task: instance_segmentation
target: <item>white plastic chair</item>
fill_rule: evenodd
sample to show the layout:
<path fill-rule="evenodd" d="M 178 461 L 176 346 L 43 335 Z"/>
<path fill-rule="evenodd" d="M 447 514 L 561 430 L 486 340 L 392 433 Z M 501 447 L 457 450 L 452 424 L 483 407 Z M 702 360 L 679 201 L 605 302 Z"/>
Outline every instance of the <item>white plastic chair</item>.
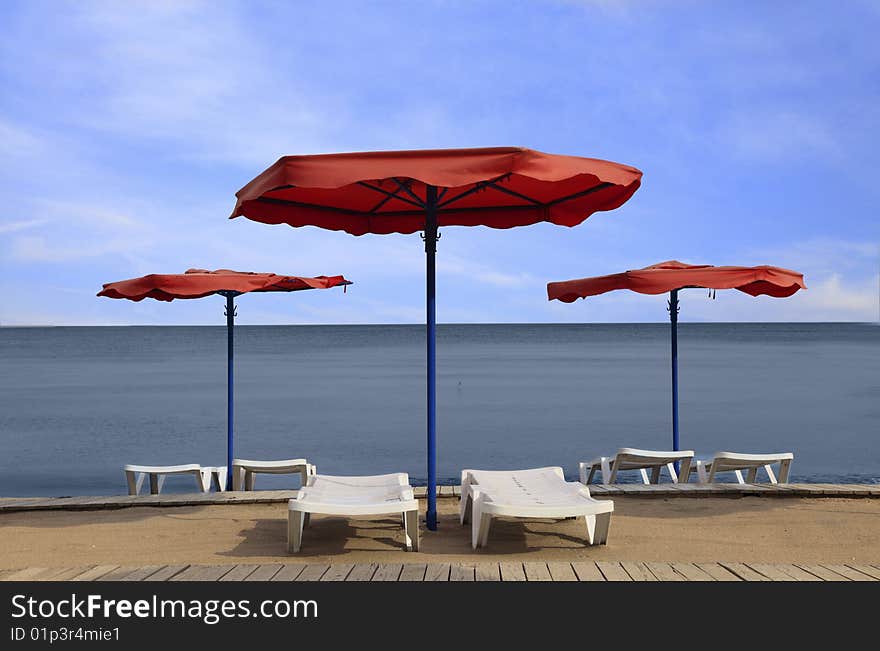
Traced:
<path fill-rule="evenodd" d="M 255 475 L 259 473 L 270 474 L 290 474 L 299 473 L 301 477 L 301 486 L 306 486 L 310 477 L 316 475 L 316 467 L 308 463 L 306 459 L 295 459 L 268 461 L 234 459 L 232 476 L 233 482 L 233 490 L 237 491 L 244 490 L 249 491 L 254 490 Z"/>
<path fill-rule="evenodd" d="M 586 537 L 588 545 L 606 544 L 610 526 L 611 515 L 614 509 L 613 502 L 609 500 L 597 500 L 591 497 L 587 487 L 577 482 L 566 482 L 561 467 L 543 468 L 509 471 L 462 470 L 460 520 L 463 525 L 470 520 L 472 527 L 472 545 L 474 549 L 487 545 L 492 519 L 496 517 L 539 518 L 564 518 L 585 517 Z"/>
<path fill-rule="evenodd" d="M 579 467 L 580 482 L 584 484 L 590 484 L 597 470 L 601 470 L 602 484 L 613 484 L 617 482 L 619 471 L 634 470 L 639 470 L 644 484 L 659 483 L 661 472 L 665 466 L 673 483 L 688 483 L 694 451 L 690 450 L 682 451 L 664 451 L 646 450 L 631 448 L 620 448 L 613 457 L 599 457 L 588 462 L 580 462 Z M 679 473 L 675 472 L 675 462 L 680 462 Z M 648 476 L 648 470 L 651 470 L 651 477 Z"/>
<path fill-rule="evenodd" d="M 150 476 L 150 494 L 159 494 L 164 484 L 166 476 L 178 474 L 193 474 L 196 478 L 198 487 L 201 492 L 210 492 L 210 471 L 197 464 L 191 464 L 171 466 L 147 466 L 126 464 L 124 470 L 127 482 L 129 495 L 138 495 L 146 477 Z"/>
<path fill-rule="evenodd" d="M 344 476 L 314 475 L 309 477 L 308 485 L 300 490 L 297 498 L 288 501 L 288 553 L 300 552 L 304 527 L 308 526 L 309 516 L 313 513 L 328 515 L 359 516 L 401 514 L 406 550 L 419 551 L 418 502 L 415 497 L 406 472 L 373 476 Z"/>
<path fill-rule="evenodd" d="M 717 474 L 723 472 L 734 472 L 739 484 L 750 483 L 756 483 L 758 469 L 763 468 L 771 484 L 788 483 L 791 464 L 794 457 L 793 453 L 755 454 L 748 454 L 729 452 L 717 452 L 709 461 L 697 460 L 696 465 L 699 483 L 714 483 Z M 772 469 L 772 465 L 779 463 L 779 475 L 778 480 Z M 743 478 L 742 470 L 748 472 L 747 478 Z"/>

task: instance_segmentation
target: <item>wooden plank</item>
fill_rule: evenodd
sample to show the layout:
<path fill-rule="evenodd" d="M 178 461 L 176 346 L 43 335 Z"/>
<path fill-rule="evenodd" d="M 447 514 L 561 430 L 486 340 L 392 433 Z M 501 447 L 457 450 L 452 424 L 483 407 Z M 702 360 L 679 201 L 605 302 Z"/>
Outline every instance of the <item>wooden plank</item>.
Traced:
<path fill-rule="evenodd" d="M 633 581 L 652 581 L 656 583 L 657 579 L 643 563 L 637 562 L 621 562 L 620 564 L 629 575 Z"/>
<path fill-rule="evenodd" d="M 522 563 L 506 562 L 502 562 L 500 565 L 501 580 L 506 582 L 517 581 L 526 581 L 526 578 Z"/>
<path fill-rule="evenodd" d="M 449 563 L 441 563 L 437 564 L 428 564 L 426 570 L 424 581 L 436 581 L 447 582 L 449 579 L 451 568 Z"/>
<path fill-rule="evenodd" d="M 337 582 L 344 581 L 350 572 L 354 568 L 354 564 L 331 564 L 325 574 L 320 579 L 320 581 L 325 582 L 332 581 Z"/>
<path fill-rule="evenodd" d="M 69 579 L 72 581 L 93 581 L 120 567 L 117 565 L 100 565 L 89 569 Z"/>
<path fill-rule="evenodd" d="M 670 564 L 676 572 L 683 575 L 688 581 L 710 581 L 708 582 L 715 581 L 713 577 L 694 564 L 682 562 L 675 562 Z"/>
<path fill-rule="evenodd" d="M 481 562 L 475 564 L 475 581 L 501 581 L 500 568 L 499 563 Z"/>
<path fill-rule="evenodd" d="M 854 581 L 877 581 L 874 577 L 868 575 L 853 569 L 843 564 L 823 564 L 823 566 Z"/>
<path fill-rule="evenodd" d="M 824 581 L 836 581 L 845 582 L 850 581 L 850 579 L 819 565 L 811 564 L 798 564 L 798 567 L 816 576 Z"/>
<path fill-rule="evenodd" d="M 544 581 L 552 581 L 552 577 L 548 568 L 547 563 L 535 562 L 524 562 L 523 565 L 526 580 L 531 582 Z"/>
<path fill-rule="evenodd" d="M 235 566 L 230 565 L 192 565 L 172 578 L 169 580 L 175 582 L 184 581 L 217 581 Z"/>
<path fill-rule="evenodd" d="M 778 566 L 780 570 L 787 574 L 797 581 L 802 582 L 813 582 L 819 581 L 823 580 L 811 573 L 806 571 L 795 565 L 791 564 L 784 564 Z"/>
<path fill-rule="evenodd" d="M 70 580 L 74 577 L 80 575 L 95 566 L 78 566 L 76 567 L 56 568 L 41 574 L 34 578 L 35 581 L 65 581 Z"/>
<path fill-rule="evenodd" d="M 402 582 L 421 582 L 425 580 L 425 575 L 427 567 L 427 564 L 405 564 L 398 580 Z"/>
<path fill-rule="evenodd" d="M 577 581 L 578 579 L 570 563 L 560 562 L 549 562 L 547 564 L 551 577 L 554 582 L 560 582 Z"/>
<path fill-rule="evenodd" d="M 604 581 L 606 580 L 604 576 L 599 570 L 594 562 L 573 562 L 572 567 L 577 576 L 579 581 Z"/>
<path fill-rule="evenodd" d="M 852 569 L 867 575 L 875 579 L 880 580 L 880 569 L 869 565 L 855 564 L 849 563 L 846 565 Z"/>
<path fill-rule="evenodd" d="M 380 564 L 377 569 L 371 580 L 372 582 L 383 581 L 397 581 L 402 571 L 402 564 Z"/>
<path fill-rule="evenodd" d="M 379 566 L 373 562 L 368 564 L 356 564 L 345 580 L 347 581 L 370 581 Z"/>
<path fill-rule="evenodd" d="M 644 565 L 656 576 L 659 581 L 687 581 L 686 577 L 676 572 L 670 563 L 656 562 L 649 562 Z"/>
<path fill-rule="evenodd" d="M 607 581 L 632 581 L 632 579 L 629 575 L 618 562 L 598 561 L 596 564 L 599 569 L 602 573 Z"/>
<path fill-rule="evenodd" d="M 282 569 L 283 565 L 279 563 L 275 563 L 271 564 L 261 564 L 244 580 L 248 582 L 265 581 L 271 581 L 276 574 Z"/>
<path fill-rule="evenodd" d="M 33 580 L 34 577 L 46 572 L 52 568 L 40 567 L 30 567 L 28 568 L 24 568 L 13 573 L 7 576 L 3 581 L 28 581 Z"/>
<path fill-rule="evenodd" d="M 695 565 L 711 576 L 717 581 L 723 581 L 727 582 L 738 581 L 742 581 L 742 579 L 724 567 L 717 563 L 695 563 Z"/>
<path fill-rule="evenodd" d="M 115 580 L 131 582 L 143 581 L 165 567 L 161 565 L 147 565 L 136 569 L 132 572 L 124 575 L 116 579 L 109 579 L 111 580 Z M 111 574 L 109 574 L 98 580 L 103 580 Z"/>
<path fill-rule="evenodd" d="M 767 577 L 742 563 L 734 562 L 721 562 L 720 564 L 740 578 L 745 581 L 770 581 Z"/>
<path fill-rule="evenodd" d="M 126 576 L 136 571 L 141 568 L 134 566 L 120 566 L 120 567 L 99 578 L 98 580 L 104 582 L 120 581 Z"/>
<path fill-rule="evenodd" d="M 257 568 L 257 564 L 237 564 L 226 574 L 220 578 L 220 582 L 238 582 L 243 581 Z"/>
<path fill-rule="evenodd" d="M 295 581 L 299 575 L 303 572 L 306 567 L 306 564 L 294 563 L 289 564 L 284 564 L 269 580 L 274 582 L 291 581 Z M 253 572 L 242 580 L 247 581 Z M 254 566 L 254 572 L 261 566 Z"/>
<path fill-rule="evenodd" d="M 788 581 L 786 582 L 796 581 L 796 579 L 782 570 L 778 565 L 755 563 L 746 563 L 750 568 L 762 574 L 772 581 L 781 582 Z"/>
<path fill-rule="evenodd" d="M 189 565 L 168 565 L 161 568 L 157 571 L 140 580 L 150 582 L 167 581 L 180 572 L 186 569 Z"/>
<path fill-rule="evenodd" d="M 451 565 L 449 581 L 462 582 L 475 582 L 475 565 L 472 563 L 457 563 Z"/>
<path fill-rule="evenodd" d="M 295 581 L 300 582 L 315 582 L 320 581 L 321 577 L 330 569 L 330 564 L 307 564 L 301 573 L 296 577 Z"/>

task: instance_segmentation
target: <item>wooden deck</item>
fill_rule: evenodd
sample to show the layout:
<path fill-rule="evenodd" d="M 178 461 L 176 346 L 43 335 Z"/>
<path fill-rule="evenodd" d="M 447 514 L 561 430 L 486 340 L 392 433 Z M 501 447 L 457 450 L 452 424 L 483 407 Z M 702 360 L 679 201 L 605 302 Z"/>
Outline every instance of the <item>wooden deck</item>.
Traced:
<path fill-rule="evenodd" d="M 781 498 L 787 497 L 832 498 L 880 498 L 880 484 L 789 484 L 781 485 L 759 484 L 689 484 L 647 485 L 638 484 L 590 485 L 591 494 L 598 498 L 627 496 L 669 498 L 674 497 L 724 497 L 735 498 L 749 496 Z M 0 498 L 0 513 L 27 511 L 62 510 L 92 510 L 134 507 L 163 507 L 240 504 L 281 503 L 297 496 L 295 490 L 258 491 L 197 494 L 185 494 L 98 496 L 47 498 L 43 497 L 23 498 Z M 437 487 L 438 498 L 450 498 L 459 496 L 459 485 L 446 485 Z M 416 497 L 426 497 L 426 487 L 415 487 Z"/>
<path fill-rule="evenodd" d="M 106 565 L 60 568 L 33 567 L 15 570 L 0 570 L 0 581 L 385 581 L 403 582 L 452 581 L 578 582 L 627 581 L 751 581 L 880 581 L 880 564 L 771 564 L 728 562 L 698 563 L 672 562 L 600 562 L 532 562 L 408 564 L 300 564 L 176 565 L 128 566 Z"/>

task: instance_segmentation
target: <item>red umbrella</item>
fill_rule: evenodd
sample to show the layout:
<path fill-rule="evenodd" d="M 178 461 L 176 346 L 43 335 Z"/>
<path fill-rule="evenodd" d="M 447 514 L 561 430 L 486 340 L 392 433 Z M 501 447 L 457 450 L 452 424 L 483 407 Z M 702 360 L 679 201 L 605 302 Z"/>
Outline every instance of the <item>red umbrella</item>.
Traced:
<path fill-rule="evenodd" d="M 656 264 L 642 269 L 632 270 L 621 273 L 575 280 L 547 283 L 548 300 L 559 300 L 570 304 L 578 299 L 620 289 L 627 289 L 644 294 L 660 294 L 670 291 L 668 306 L 671 322 L 673 450 L 679 450 L 678 385 L 677 352 L 678 290 L 687 288 L 736 289 L 753 296 L 766 295 L 777 297 L 787 297 L 806 287 L 802 274 L 782 268 L 763 265 L 754 267 L 691 265 L 672 260 Z"/>
<path fill-rule="evenodd" d="M 227 451 L 228 458 L 226 487 L 232 487 L 232 467 L 234 442 L 233 421 L 233 331 L 236 312 L 233 297 L 250 292 L 287 292 L 314 289 L 328 289 L 340 285 L 344 287 L 352 283 L 341 276 L 328 276 L 309 277 L 285 276 L 268 273 L 242 272 L 227 270 L 210 271 L 201 269 L 189 269 L 183 274 L 152 274 L 142 277 L 104 284 L 98 296 L 136 301 L 151 298 L 162 301 L 171 301 L 175 299 L 193 299 L 218 294 L 226 298 L 228 374 L 227 390 L 228 394 Z"/>
<path fill-rule="evenodd" d="M 438 227 L 456 225 L 507 228 L 545 222 L 574 227 L 595 212 L 614 209 L 626 202 L 639 187 L 642 174 L 635 168 L 601 160 L 548 154 L 523 148 L 486 148 L 355 153 L 283 157 L 239 191 L 232 217 L 243 216 L 259 222 L 340 230 L 356 235 L 424 232 L 426 263 L 428 496 L 427 527 L 436 530 L 435 351 L 435 258 Z"/>

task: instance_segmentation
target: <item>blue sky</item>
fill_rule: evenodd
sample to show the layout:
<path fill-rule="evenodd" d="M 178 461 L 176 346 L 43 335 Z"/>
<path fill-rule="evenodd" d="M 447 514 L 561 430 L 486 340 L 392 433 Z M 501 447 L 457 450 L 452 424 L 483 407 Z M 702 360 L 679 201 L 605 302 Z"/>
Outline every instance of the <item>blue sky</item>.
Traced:
<path fill-rule="evenodd" d="M 138 304 L 94 298 L 102 283 L 149 273 L 223 267 L 303 275 L 343 273 L 357 283 L 345 295 L 338 291 L 243 297 L 239 302 L 240 323 L 422 323 L 424 316 L 423 248 L 418 236 L 363 236 L 227 220 L 237 190 L 281 155 L 357 150 L 509 145 L 616 160 L 644 170 L 644 185 L 624 208 L 596 215 L 574 230 L 545 224 L 503 232 L 481 228 L 445 228 L 438 252 L 438 319 L 442 322 L 665 321 L 665 300 L 621 292 L 569 305 L 546 301 L 545 282 L 615 272 L 670 259 L 713 264 L 775 264 L 803 271 L 810 289 L 784 301 L 720 291 L 715 302 L 696 290 L 683 297 L 683 321 L 878 320 L 880 121 L 880 2 L 822 2 L 570 1 L 494 2 L 69 2 L 32 0 L 0 3 L 0 143 L 0 291 L 0 324 L 222 324 L 222 299 Z"/>

